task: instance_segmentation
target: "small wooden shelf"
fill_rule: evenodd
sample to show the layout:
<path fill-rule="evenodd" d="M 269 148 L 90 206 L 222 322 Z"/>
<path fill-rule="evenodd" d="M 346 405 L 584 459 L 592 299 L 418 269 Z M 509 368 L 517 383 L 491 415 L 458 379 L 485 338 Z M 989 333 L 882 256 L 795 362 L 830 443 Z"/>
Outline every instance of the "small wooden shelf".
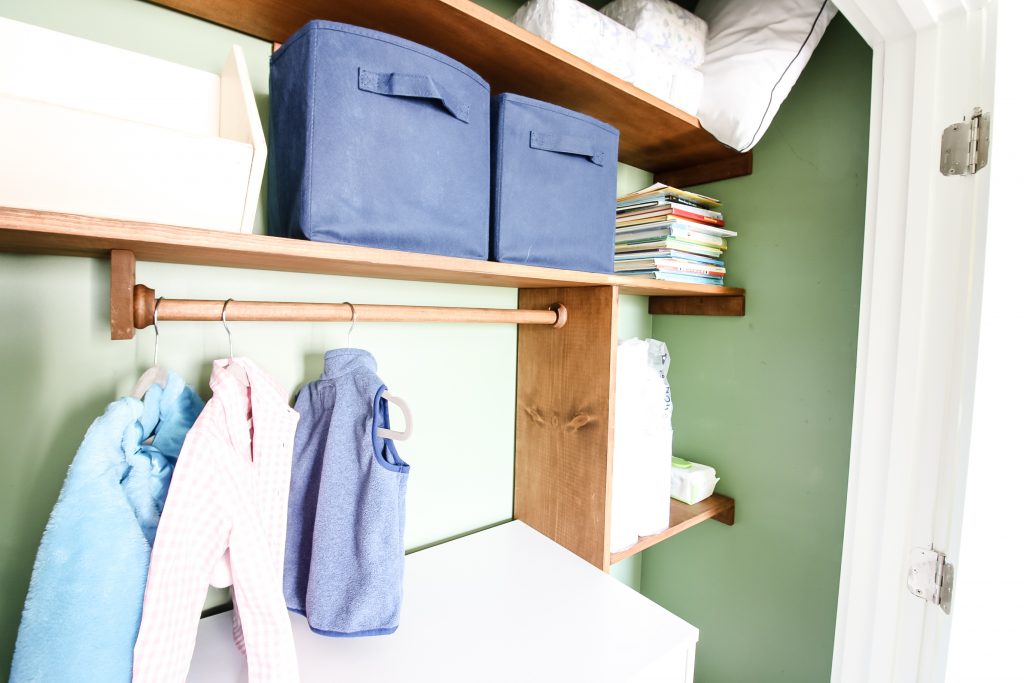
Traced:
<path fill-rule="evenodd" d="M 671 498 L 670 523 L 669 528 L 658 534 L 643 537 L 633 546 L 625 550 L 611 555 L 611 563 L 613 564 L 632 556 L 666 539 L 709 519 L 714 519 L 730 526 L 734 523 L 735 503 L 733 499 L 719 494 L 713 494 L 711 497 L 694 505 L 688 505 Z"/>
<path fill-rule="evenodd" d="M 656 173 L 668 183 L 697 184 L 751 173 L 752 159 L 722 144 L 700 126 L 696 118 L 532 34 L 469 0 L 294 0 L 153 0 L 154 2 L 269 41 L 282 42 L 309 20 L 322 19 L 349 23 L 391 33 L 438 50 L 471 67 L 490 83 L 493 94 L 512 92 L 541 99 L 591 115 L 620 129 L 620 161 Z"/>
<path fill-rule="evenodd" d="M 431 255 L 265 236 L 188 228 L 13 208 L 0 207 L 0 251 L 86 256 L 106 256 L 115 249 L 132 251 L 139 260 L 419 281 L 528 288 L 618 286 L 623 293 L 663 297 L 693 297 L 708 302 L 709 311 L 717 298 L 742 298 L 745 290 L 737 288 L 687 284 Z"/>

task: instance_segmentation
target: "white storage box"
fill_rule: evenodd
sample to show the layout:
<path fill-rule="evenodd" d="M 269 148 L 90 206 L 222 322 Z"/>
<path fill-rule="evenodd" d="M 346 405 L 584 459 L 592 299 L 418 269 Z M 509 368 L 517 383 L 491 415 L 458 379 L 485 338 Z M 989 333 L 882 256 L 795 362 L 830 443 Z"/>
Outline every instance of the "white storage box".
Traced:
<path fill-rule="evenodd" d="M 6 206 L 238 232 L 252 232 L 266 158 L 266 145 L 242 51 L 233 46 L 221 76 L 11 20 L 0 18 L 0 189 L 0 205 Z"/>
<path fill-rule="evenodd" d="M 691 505 L 699 502 L 711 496 L 718 481 L 714 468 L 685 460 L 681 458 L 673 457 L 672 462 L 671 497 Z"/>

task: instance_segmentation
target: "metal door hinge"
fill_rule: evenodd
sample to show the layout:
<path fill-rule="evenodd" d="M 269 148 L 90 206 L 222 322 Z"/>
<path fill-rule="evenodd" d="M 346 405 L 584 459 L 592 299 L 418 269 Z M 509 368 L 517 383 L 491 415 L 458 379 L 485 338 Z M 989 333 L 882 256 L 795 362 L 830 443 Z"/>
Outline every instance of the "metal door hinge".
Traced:
<path fill-rule="evenodd" d="M 954 573 L 953 565 L 946 561 L 945 555 L 932 549 L 914 548 L 911 553 L 907 584 L 910 592 L 919 597 L 942 608 L 946 615 L 950 613 Z"/>
<path fill-rule="evenodd" d="M 970 119 L 948 126 L 943 132 L 941 142 L 940 171 L 944 176 L 957 175 L 970 175 L 985 167 L 988 162 L 991 113 L 983 113 L 981 108 L 975 107 Z"/>

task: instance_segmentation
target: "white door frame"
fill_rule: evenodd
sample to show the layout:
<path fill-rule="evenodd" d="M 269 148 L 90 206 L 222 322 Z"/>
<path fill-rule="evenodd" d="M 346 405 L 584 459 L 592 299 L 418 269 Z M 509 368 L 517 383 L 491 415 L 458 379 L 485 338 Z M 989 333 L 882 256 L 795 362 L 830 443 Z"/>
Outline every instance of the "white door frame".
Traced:
<path fill-rule="evenodd" d="M 906 581 L 909 549 L 933 545 L 956 561 L 964 488 L 958 478 L 965 472 L 977 353 L 978 319 L 988 185 L 987 169 L 972 177 L 942 177 L 938 171 L 940 131 L 977 105 L 991 111 L 993 57 L 983 49 L 994 26 L 995 0 L 833 0 L 874 51 L 865 234 L 857 366 L 846 521 L 832 672 L 834 683 L 942 680 L 950 617 L 907 592 Z"/>

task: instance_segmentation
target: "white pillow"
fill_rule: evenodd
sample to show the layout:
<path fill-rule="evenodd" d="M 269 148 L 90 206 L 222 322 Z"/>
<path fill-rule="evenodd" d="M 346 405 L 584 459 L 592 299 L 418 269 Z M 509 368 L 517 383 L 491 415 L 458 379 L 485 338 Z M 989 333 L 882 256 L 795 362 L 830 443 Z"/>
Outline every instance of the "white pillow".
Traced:
<path fill-rule="evenodd" d="M 707 52 L 703 68 L 704 88 L 699 117 L 702 126 L 722 142 L 740 151 L 750 150 L 762 137 L 808 61 L 836 10 L 829 0 L 701 0 L 695 11 L 708 22 Z"/>
<path fill-rule="evenodd" d="M 693 67 L 699 67 L 705 59 L 705 44 L 708 27 L 704 20 L 668 0 L 615 0 L 602 8 L 601 12 L 636 32 L 638 40 L 644 41 L 656 50 L 669 54 L 674 62 Z"/>

